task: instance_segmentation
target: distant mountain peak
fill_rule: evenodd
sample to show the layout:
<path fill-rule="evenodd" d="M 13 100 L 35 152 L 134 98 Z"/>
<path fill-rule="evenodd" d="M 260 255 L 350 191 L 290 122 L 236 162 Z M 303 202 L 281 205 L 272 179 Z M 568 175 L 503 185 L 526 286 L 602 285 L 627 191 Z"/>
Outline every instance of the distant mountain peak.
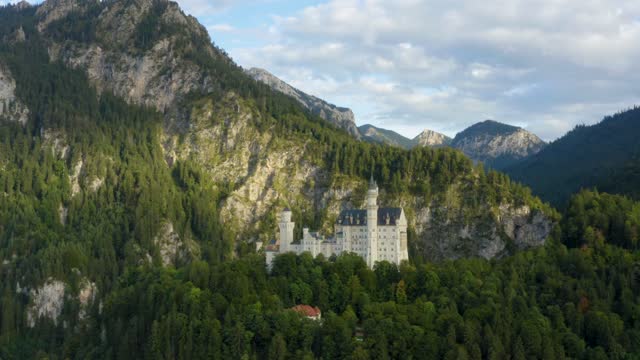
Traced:
<path fill-rule="evenodd" d="M 413 140 L 416 146 L 426 146 L 437 147 L 446 146 L 451 145 L 452 139 L 445 135 L 434 131 L 433 130 L 425 129 L 417 136 Z"/>
<path fill-rule="evenodd" d="M 411 139 L 404 137 L 404 136 L 393 131 L 376 127 L 370 124 L 366 124 L 359 127 L 358 128 L 364 140 L 375 143 L 384 144 L 399 147 L 406 149 L 412 148 L 415 144 Z"/>
<path fill-rule="evenodd" d="M 459 149 L 473 160 L 483 162 L 492 167 L 499 168 L 503 168 L 529 156 L 536 154 L 546 146 L 546 143 L 537 136 L 519 127 L 506 124 L 491 120 L 485 120 L 469 127 L 456 135 L 452 142 L 452 146 Z"/>
<path fill-rule="evenodd" d="M 523 129 L 519 127 L 503 123 L 493 120 L 488 119 L 481 122 L 472 125 L 455 136 L 458 137 L 465 137 L 470 135 L 481 134 L 493 136 L 500 135 L 505 135 L 509 134 L 514 133 Z"/>
<path fill-rule="evenodd" d="M 361 137 L 355 122 L 355 117 L 353 113 L 350 109 L 336 106 L 314 96 L 295 88 L 264 69 L 254 67 L 244 71 L 250 76 L 256 80 L 265 83 L 274 90 L 278 91 L 295 99 L 313 114 L 318 116 L 338 127 L 343 129 L 357 139 Z"/>

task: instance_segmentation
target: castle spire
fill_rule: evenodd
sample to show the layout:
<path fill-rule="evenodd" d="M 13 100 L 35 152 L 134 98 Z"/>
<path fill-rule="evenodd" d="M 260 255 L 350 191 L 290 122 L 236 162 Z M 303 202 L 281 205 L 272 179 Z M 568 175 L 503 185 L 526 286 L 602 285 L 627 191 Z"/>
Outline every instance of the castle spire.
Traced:
<path fill-rule="evenodd" d="M 377 188 L 377 184 L 374 179 L 373 174 L 372 172 L 369 184 L 369 189 L 373 189 Z"/>

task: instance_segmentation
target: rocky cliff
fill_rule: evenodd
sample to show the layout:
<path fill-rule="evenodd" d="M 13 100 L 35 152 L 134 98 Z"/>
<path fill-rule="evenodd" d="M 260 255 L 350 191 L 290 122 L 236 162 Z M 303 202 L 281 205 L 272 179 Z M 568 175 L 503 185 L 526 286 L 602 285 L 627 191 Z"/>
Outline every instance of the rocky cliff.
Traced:
<path fill-rule="evenodd" d="M 487 120 L 476 124 L 457 134 L 453 140 L 451 146 L 462 151 L 465 155 L 469 156 L 472 160 L 482 162 L 491 167 L 500 169 L 510 165 L 522 159 L 537 153 L 545 147 L 547 144 L 535 135 L 521 128 L 500 123 L 491 120 Z"/>
<path fill-rule="evenodd" d="M 0 63 L 0 119 L 9 120 L 7 121 L 16 122 L 25 125 L 29 116 L 29 112 L 26 106 L 15 96 L 16 84 L 10 72 L 4 65 Z"/>
<path fill-rule="evenodd" d="M 356 139 L 360 139 L 360 134 L 356 126 L 353 112 L 347 108 L 338 107 L 314 96 L 305 93 L 291 86 L 267 71 L 263 69 L 255 68 L 251 68 L 245 72 L 253 78 L 258 81 L 265 83 L 273 89 L 292 97 L 301 104 L 313 114 L 322 118 L 340 128 L 344 129 Z"/>
<path fill-rule="evenodd" d="M 426 129 L 413 139 L 414 146 L 420 146 L 439 147 L 451 145 L 452 139 L 445 135 L 428 129 Z"/>
<path fill-rule="evenodd" d="M 187 55 L 197 52 L 207 57 L 228 60 L 219 50 L 213 47 L 206 29 L 192 17 L 184 14 L 176 3 L 162 0 L 109 1 L 102 4 L 90 1 L 66 0 L 50 0 L 39 6 L 36 13 L 38 20 L 37 28 L 48 41 L 51 60 L 60 60 L 71 67 L 84 70 L 94 85 L 100 90 L 107 89 L 133 103 L 152 106 L 161 111 L 169 111 L 176 102 L 188 93 L 213 91 L 215 87 L 212 77 L 195 61 L 186 59 Z M 82 36 L 68 23 L 84 17 L 91 20 L 91 33 Z"/>

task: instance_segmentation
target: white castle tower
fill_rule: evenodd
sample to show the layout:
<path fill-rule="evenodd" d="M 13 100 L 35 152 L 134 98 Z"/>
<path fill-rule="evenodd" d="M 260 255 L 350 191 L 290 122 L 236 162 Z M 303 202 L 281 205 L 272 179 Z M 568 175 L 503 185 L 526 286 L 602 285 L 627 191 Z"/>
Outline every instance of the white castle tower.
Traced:
<path fill-rule="evenodd" d="M 367 218 L 366 222 L 367 226 L 368 250 L 366 260 L 367 264 L 372 267 L 378 259 L 378 233 L 377 229 L 378 221 L 378 207 L 377 203 L 378 191 L 378 187 L 372 176 L 369 184 L 369 188 L 367 194 L 367 205 L 366 214 Z"/>
<path fill-rule="evenodd" d="M 280 235 L 280 252 L 285 253 L 293 250 L 291 245 L 294 240 L 294 228 L 295 224 L 292 221 L 292 213 L 290 209 L 286 208 L 281 214 L 281 218 L 279 223 Z"/>

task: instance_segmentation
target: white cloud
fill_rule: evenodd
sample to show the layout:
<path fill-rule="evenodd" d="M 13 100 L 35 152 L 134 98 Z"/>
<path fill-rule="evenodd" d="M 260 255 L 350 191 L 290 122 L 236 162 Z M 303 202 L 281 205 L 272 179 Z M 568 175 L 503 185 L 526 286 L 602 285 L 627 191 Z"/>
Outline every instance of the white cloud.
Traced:
<path fill-rule="evenodd" d="M 518 85 L 504 92 L 504 95 L 509 97 L 518 96 L 523 96 L 529 93 L 537 87 L 537 85 L 535 84 L 521 84 L 523 85 Z"/>
<path fill-rule="evenodd" d="M 394 123 L 397 129 L 416 129 L 427 127 L 452 133 L 487 117 L 528 127 L 547 139 L 556 138 L 578 123 L 597 121 L 607 114 L 640 102 L 640 4 L 634 1 L 618 0 L 589 0 L 585 1 L 543 0 L 478 1 L 470 0 L 332 0 L 326 3 L 308 7 L 291 16 L 273 18 L 266 44 L 229 50 L 242 66 L 262 66 L 305 91 L 354 109 L 359 123 L 376 122 Z"/>

